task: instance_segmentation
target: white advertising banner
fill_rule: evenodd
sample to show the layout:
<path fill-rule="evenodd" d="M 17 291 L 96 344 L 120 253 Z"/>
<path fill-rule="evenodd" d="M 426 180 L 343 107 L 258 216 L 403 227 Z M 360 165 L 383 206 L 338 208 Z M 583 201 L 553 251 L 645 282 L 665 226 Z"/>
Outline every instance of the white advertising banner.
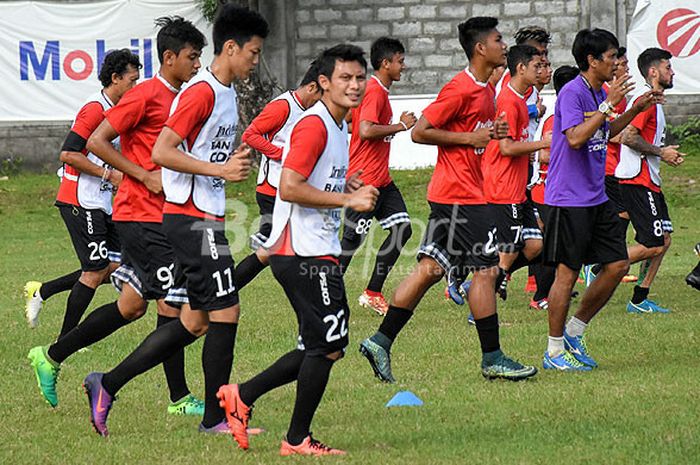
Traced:
<path fill-rule="evenodd" d="M 630 60 L 630 68 L 636 82 L 643 82 L 636 65 L 636 59 L 646 48 L 657 47 L 667 50 L 673 54 L 671 62 L 676 74 L 674 78 L 674 87 L 668 92 L 674 94 L 681 94 L 700 93 L 700 46 L 700 0 L 638 0 L 628 32 L 627 39 L 628 56 Z"/>
<path fill-rule="evenodd" d="M 142 64 L 141 79 L 152 77 L 159 67 L 156 43 L 157 30 L 153 19 L 163 16 L 179 15 L 193 22 L 211 43 L 211 28 L 192 1 L 150 0 L 115 0 L 79 3 L 19 2 L 0 2 L 0 26 L 3 36 L 0 47 L 0 121 L 71 120 L 86 97 L 100 88 L 98 73 L 105 55 L 111 49 L 128 48 L 138 55 Z M 204 50 L 203 66 L 208 64 L 212 56 L 212 48 L 209 44 Z"/>

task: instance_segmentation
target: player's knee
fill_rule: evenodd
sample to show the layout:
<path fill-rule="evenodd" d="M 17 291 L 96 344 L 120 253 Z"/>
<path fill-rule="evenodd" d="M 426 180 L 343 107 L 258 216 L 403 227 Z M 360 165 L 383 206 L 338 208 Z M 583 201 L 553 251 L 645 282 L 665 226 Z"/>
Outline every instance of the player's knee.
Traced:
<path fill-rule="evenodd" d="M 665 252 L 666 248 L 665 243 L 664 245 L 653 247 L 647 247 L 647 258 L 653 258 L 663 254 Z"/>
<path fill-rule="evenodd" d="M 621 261 L 614 262 L 606 265 L 612 273 L 620 279 L 628 273 L 630 269 L 630 265 L 629 260 L 619 260 Z"/>
<path fill-rule="evenodd" d="M 343 350 L 338 350 L 331 353 L 325 355 L 326 358 L 334 362 L 339 360 L 344 357 L 345 353 Z"/>
<path fill-rule="evenodd" d="M 133 299 L 128 299 L 124 300 L 120 297 L 118 304 L 118 308 L 121 315 L 127 320 L 132 321 L 141 318 L 146 312 L 147 306 L 147 302 L 141 300 L 140 302 Z"/>
<path fill-rule="evenodd" d="M 200 337 L 207 333 L 208 329 L 208 322 L 197 319 L 181 319 L 182 323 L 186 330 L 196 337 Z"/>
<path fill-rule="evenodd" d="M 89 287 L 95 289 L 100 285 L 108 274 L 108 268 L 94 271 L 83 271 L 80 277 L 80 282 Z"/>

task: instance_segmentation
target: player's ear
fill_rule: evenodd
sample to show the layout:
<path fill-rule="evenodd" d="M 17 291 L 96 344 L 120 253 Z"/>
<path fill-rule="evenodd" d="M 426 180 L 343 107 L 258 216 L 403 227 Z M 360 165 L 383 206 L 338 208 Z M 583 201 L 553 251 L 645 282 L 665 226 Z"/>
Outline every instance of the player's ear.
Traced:
<path fill-rule="evenodd" d="M 171 50 L 166 50 L 163 54 L 163 64 L 170 65 L 172 65 L 176 59 L 177 58 L 177 54 Z"/>
<path fill-rule="evenodd" d="M 227 41 L 226 41 L 223 46 L 223 50 L 225 50 L 228 56 L 231 56 L 240 52 L 240 48 L 238 44 L 235 40 L 231 39 Z"/>

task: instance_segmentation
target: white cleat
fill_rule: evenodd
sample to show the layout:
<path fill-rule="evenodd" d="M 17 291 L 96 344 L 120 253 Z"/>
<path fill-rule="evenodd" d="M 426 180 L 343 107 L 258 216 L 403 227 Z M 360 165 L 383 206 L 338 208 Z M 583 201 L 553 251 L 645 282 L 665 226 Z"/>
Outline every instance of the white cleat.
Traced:
<path fill-rule="evenodd" d="M 38 317 L 43 305 L 43 301 L 39 295 L 39 291 L 42 283 L 35 281 L 30 281 L 25 284 L 24 291 L 26 300 L 25 307 L 25 313 L 26 319 L 30 327 L 34 328 L 38 326 Z"/>

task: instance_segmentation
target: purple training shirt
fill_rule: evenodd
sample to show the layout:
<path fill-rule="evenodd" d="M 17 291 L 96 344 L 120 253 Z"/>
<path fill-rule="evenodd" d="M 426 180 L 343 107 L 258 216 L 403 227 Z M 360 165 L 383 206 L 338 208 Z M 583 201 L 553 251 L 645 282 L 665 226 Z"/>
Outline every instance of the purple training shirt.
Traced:
<path fill-rule="evenodd" d="M 568 129 L 580 124 L 597 113 L 598 107 L 606 98 L 606 93 L 602 88 L 596 93 L 580 75 L 561 88 L 556 101 L 550 158 L 545 195 L 545 204 L 560 207 L 586 207 L 600 205 L 608 200 L 605 190 L 605 159 L 609 134 L 609 124 L 607 120 L 580 149 L 575 149 L 570 146 L 564 132 Z"/>

